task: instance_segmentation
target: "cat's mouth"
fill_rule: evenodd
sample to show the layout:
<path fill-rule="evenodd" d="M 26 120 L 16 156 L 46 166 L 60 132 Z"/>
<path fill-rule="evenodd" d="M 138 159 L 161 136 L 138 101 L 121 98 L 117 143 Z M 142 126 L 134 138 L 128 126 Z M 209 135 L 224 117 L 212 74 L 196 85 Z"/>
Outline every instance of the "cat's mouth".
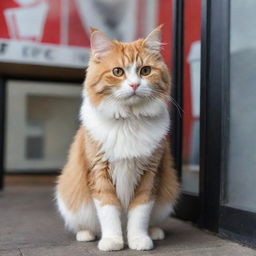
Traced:
<path fill-rule="evenodd" d="M 144 101 L 147 97 L 143 95 L 139 95 L 139 94 L 134 93 L 130 95 L 126 95 L 128 96 L 124 98 L 123 99 L 124 104 L 132 105 L 137 104 L 141 102 L 145 102 Z"/>
<path fill-rule="evenodd" d="M 137 94 L 135 91 L 134 93 L 126 97 L 128 98 L 125 99 L 139 99 L 137 100 L 145 98 L 147 96 Z"/>
<path fill-rule="evenodd" d="M 151 96 L 147 93 L 142 92 L 138 91 L 134 91 L 127 97 L 132 98 L 132 97 L 145 98 Z"/>
<path fill-rule="evenodd" d="M 143 96 L 138 94 L 139 93 L 133 92 L 132 93 L 125 95 L 122 96 L 122 99 L 125 100 L 131 99 L 134 98 L 143 98 Z"/>
<path fill-rule="evenodd" d="M 117 93 L 119 94 L 115 95 L 118 101 L 120 102 L 120 101 L 124 103 L 125 104 L 136 104 L 149 98 L 151 95 L 150 93 L 139 91 L 135 90 L 137 91 L 127 92 Z"/>
<path fill-rule="evenodd" d="M 140 97 L 142 97 L 135 91 L 129 96 L 132 97 L 137 97 L 135 96 Z"/>

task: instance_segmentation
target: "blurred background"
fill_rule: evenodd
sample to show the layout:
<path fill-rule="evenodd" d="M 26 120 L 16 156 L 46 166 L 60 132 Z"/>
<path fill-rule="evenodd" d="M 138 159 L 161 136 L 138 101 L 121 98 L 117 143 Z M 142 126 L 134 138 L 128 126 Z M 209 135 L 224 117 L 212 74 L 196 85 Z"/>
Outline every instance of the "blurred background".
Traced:
<path fill-rule="evenodd" d="M 65 162 L 69 145 L 79 124 L 78 117 L 81 96 L 81 84 L 83 80 L 88 60 L 90 47 L 89 39 L 91 26 L 103 31 L 112 39 L 130 42 L 146 35 L 159 24 L 165 24 L 163 31 L 163 40 L 169 44 L 164 51 L 164 56 L 169 66 L 171 66 L 171 57 L 172 1 L 98 0 L 10 0 L 0 2 L 0 22 L 1 26 L 0 33 L 0 60 L 2 72 L 8 76 L 18 79 L 6 79 L 6 98 L 5 115 L 6 119 L 5 128 L 4 165 L 5 173 L 55 173 L 59 171 Z M 33 82 L 27 78 L 34 76 Z"/>
<path fill-rule="evenodd" d="M 256 117 L 255 112 L 256 84 L 256 29 L 256 0 L 54 0 L 0 0 L 0 187 L 7 190 L 11 187 L 43 185 L 53 187 L 55 178 L 65 163 L 69 146 L 79 125 L 78 117 L 81 100 L 81 92 L 90 50 L 89 39 L 91 26 L 101 30 L 112 39 L 129 42 L 145 36 L 157 26 L 164 23 L 162 41 L 166 44 L 162 53 L 172 76 L 172 95 L 173 99 L 171 136 L 173 153 L 182 188 L 182 195 L 176 211 L 176 217 L 188 220 L 219 234 L 255 246 L 256 210 L 255 184 L 256 180 L 256 148 L 255 137 Z"/>
<path fill-rule="evenodd" d="M 90 26 L 95 27 L 105 32 L 110 38 L 129 42 L 145 36 L 159 24 L 164 24 L 163 31 L 163 41 L 166 45 L 163 51 L 163 56 L 171 71 L 172 66 L 173 38 L 173 1 L 138 0 L 86 0 L 15 0 L 7 1 L 3 0 L 0 4 L 0 22 L 1 26 L 0 35 L 0 57 L 2 73 L 8 76 L 6 88 L 5 128 L 4 165 L 5 173 L 53 173 L 60 170 L 65 161 L 69 145 L 79 124 L 77 119 L 79 110 L 81 86 L 89 55 L 89 48 Z M 198 194 L 199 148 L 199 127 L 200 53 L 200 0 L 189 1 L 185 8 L 185 23 L 184 72 L 184 152 L 184 189 Z M 71 83 L 63 82 L 67 78 Z M 33 77 L 33 81 L 26 78 Z M 80 80 L 79 84 L 74 83 Z"/>

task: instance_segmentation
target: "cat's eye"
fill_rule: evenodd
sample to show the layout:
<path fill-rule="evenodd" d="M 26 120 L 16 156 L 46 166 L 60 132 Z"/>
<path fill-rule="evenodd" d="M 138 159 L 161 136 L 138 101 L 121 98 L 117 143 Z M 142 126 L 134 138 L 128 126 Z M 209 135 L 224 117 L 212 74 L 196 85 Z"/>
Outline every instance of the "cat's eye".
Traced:
<path fill-rule="evenodd" d="M 123 69 L 119 67 L 115 67 L 112 72 L 113 72 L 114 75 L 118 77 L 120 77 L 124 74 L 124 70 Z"/>
<path fill-rule="evenodd" d="M 151 67 L 149 66 L 145 66 L 143 67 L 142 67 L 140 71 L 140 75 L 145 76 L 149 75 L 151 72 Z"/>

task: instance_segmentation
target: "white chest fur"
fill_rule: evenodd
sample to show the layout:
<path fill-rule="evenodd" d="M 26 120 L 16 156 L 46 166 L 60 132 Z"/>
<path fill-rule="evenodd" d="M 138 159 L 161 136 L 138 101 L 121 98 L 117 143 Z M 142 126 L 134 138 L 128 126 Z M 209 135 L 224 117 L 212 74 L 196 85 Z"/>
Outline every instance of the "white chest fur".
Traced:
<path fill-rule="evenodd" d="M 149 157 L 157 147 L 162 139 L 168 133 L 170 121 L 167 107 L 163 103 L 159 108 L 157 115 L 150 115 L 150 113 L 146 116 L 140 115 L 139 113 L 131 114 L 126 118 L 122 118 L 123 109 L 113 108 L 114 114 L 112 115 L 116 116 L 118 111 L 118 115 L 122 115 L 118 119 L 107 116 L 98 109 L 90 104 L 89 100 L 84 100 L 81 111 L 81 119 L 83 124 L 87 129 L 95 140 L 101 143 L 101 149 L 104 153 L 107 160 L 112 161 L 118 161 L 124 159 L 141 158 Z M 111 106 L 106 106 L 106 108 L 111 108 Z M 150 109 L 149 105 L 148 109 Z"/>
<path fill-rule="evenodd" d="M 89 100 L 84 100 L 81 111 L 81 119 L 84 125 L 95 140 L 101 143 L 101 150 L 104 154 L 105 158 L 111 163 L 111 169 L 112 179 L 116 188 L 117 196 L 126 210 L 133 195 L 135 188 L 142 174 L 143 170 L 142 166 L 152 154 L 168 131 L 170 122 L 169 115 L 166 105 L 160 102 L 157 106 L 155 102 L 145 108 L 135 109 L 133 113 L 129 113 L 124 109 L 119 107 L 107 106 L 103 109 L 98 109 L 90 104 Z"/>
<path fill-rule="evenodd" d="M 143 173 L 143 169 L 140 168 L 140 166 L 139 159 L 127 159 L 125 160 L 115 161 L 115 162 L 111 164 L 111 172 L 113 183 L 115 186 L 117 195 L 124 209 L 128 209 L 129 204 L 134 194 L 134 191 L 137 184 L 140 179 L 140 177 Z"/>

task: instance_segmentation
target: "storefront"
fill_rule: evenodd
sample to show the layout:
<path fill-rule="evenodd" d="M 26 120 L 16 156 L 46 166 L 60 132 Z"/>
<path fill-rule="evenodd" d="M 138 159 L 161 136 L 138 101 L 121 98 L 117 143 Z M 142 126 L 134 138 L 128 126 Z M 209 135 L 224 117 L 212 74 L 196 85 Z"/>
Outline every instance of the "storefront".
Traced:
<path fill-rule="evenodd" d="M 55 1 L 31 0 L 27 6 L 21 1 L 2 1 L 0 5 L 0 22 L 6 26 L 0 33 L 0 169 L 2 186 L 4 173 L 51 173 L 59 171 L 65 160 L 68 146 L 79 123 L 78 116 L 81 86 L 84 76 L 84 68 L 88 59 L 89 47 L 88 35 L 90 26 L 97 27 L 113 38 L 128 41 L 144 36 L 157 25 L 164 23 L 163 34 L 163 41 L 167 43 L 163 52 L 166 61 L 170 68 L 173 77 L 172 88 L 172 125 L 171 136 L 174 156 L 182 187 L 182 195 L 177 206 L 176 213 L 179 218 L 189 220 L 220 235 L 256 247 L 256 207 L 255 190 L 256 174 L 255 170 L 256 154 L 254 130 L 256 126 L 254 110 L 256 93 L 256 63 L 254 55 L 256 51 L 255 13 L 256 5 L 255 0 L 197 0 L 119 1 L 111 6 L 102 3 L 105 1 Z M 37 22 L 27 31 L 27 12 L 37 13 Z M 35 27 L 40 27 L 40 34 Z"/>

